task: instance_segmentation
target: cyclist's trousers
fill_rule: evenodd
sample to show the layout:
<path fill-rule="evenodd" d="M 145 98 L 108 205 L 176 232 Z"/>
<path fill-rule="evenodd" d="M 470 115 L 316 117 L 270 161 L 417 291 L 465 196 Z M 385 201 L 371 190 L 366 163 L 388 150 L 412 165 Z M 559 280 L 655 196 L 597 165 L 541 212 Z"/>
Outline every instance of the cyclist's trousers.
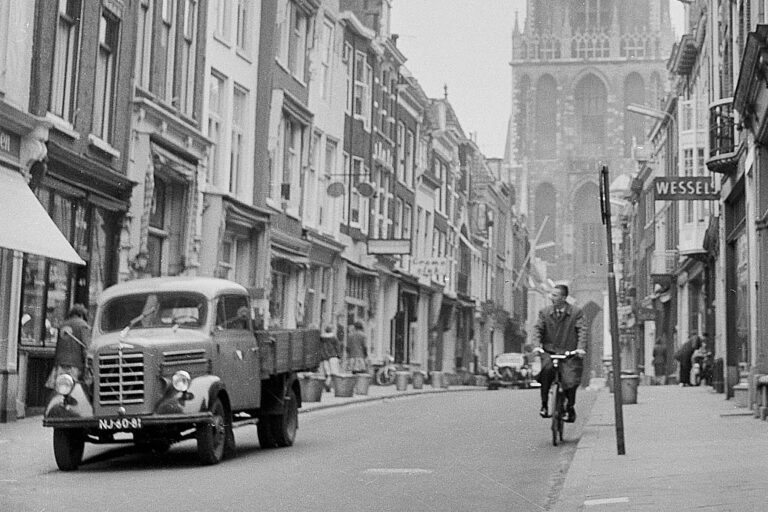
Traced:
<path fill-rule="evenodd" d="M 546 404 L 548 400 L 549 391 L 554 380 L 555 376 L 555 368 L 550 364 L 541 369 L 539 376 L 539 381 L 541 384 L 541 398 L 542 404 Z M 571 388 L 564 391 L 569 407 L 573 407 L 575 405 L 577 386 Z"/>

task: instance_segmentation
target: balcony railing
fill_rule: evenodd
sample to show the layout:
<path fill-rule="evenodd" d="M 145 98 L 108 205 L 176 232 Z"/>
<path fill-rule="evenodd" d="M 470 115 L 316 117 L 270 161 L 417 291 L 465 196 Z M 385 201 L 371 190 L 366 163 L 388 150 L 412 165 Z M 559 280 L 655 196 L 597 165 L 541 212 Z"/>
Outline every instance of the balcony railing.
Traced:
<path fill-rule="evenodd" d="M 736 169 L 737 159 L 733 101 L 733 97 L 728 97 L 716 101 L 709 105 L 709 137 L 710 153 L 706 165 L 711 172 L 728 173 Z"/>
<path fill-rule="evenodd" d="M 657 250 L 659 251 L 654 251 L 651 266 L 651 275 L 673 275 L 676 270 L 678 258 L 678 252 L 675 250 Z"/>

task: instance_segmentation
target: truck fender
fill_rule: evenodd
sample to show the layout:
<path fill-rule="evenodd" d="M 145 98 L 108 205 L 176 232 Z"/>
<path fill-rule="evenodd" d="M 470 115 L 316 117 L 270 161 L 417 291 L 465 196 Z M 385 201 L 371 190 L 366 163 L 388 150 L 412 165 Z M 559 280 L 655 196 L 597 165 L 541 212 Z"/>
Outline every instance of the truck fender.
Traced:
<path fill-rule="evenodd" d="M 214 375 L 205 375 L 192 379 L 190 386 L 182 398 L 182 393 L 175 393 L 179 398 L 182 413 L 192 414 L 207 410 L 211 402 L 211 398 L 216 396 L 225 386 L 219 377 Z"/>
<path fill-rule="evenodd" d="M 267 381 L 263 381 L 262 388 L 262 397 L 261 406 L 262 414 L 274 415 L 282 413 L 284 408 L 284 398 L 288 389 L 293 388 L 297 398 L 297 405 L 301 408 L 301 399 L 300 386 L 295 373 L 274 376 Z"/>
<path fill-rule="evenodd" d="M 45 413 L 45 418 L 86 418 L 93 417 L 94 413 L 91 401 L 81 383 L 76 382 L 70 395 L 66 396 L 55 393 L 47 405 Z"/>

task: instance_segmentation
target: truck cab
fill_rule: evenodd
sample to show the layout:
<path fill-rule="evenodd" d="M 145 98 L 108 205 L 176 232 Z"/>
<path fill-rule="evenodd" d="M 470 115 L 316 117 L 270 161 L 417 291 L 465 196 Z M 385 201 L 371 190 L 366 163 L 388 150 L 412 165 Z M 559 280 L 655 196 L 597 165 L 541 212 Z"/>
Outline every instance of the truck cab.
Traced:
<path fill-rule="evenodd" d="M 257 423 L 260 443 L 264 448 L 291 446 L 296 434 L 301 396 L 295 372 L 317 364 L 317 356 L 310 350 L 304 355 L 306 341 L 314 339 L 314 333 L 301 333 L 285 338 L 296 343 L 287 350 L 301 353 L 301 360 L 281 361 L 277 355 L 286 351 L 268 331 L 255 331 L 248 291 L 239 284 L 222 279 L 195 277 L 168 277 L 137 280 L 116 285 L 104 291 L 98 301 L 84 375 L 80 382 L 65 374 L 58 376 L 53 396 L 46 408 L 43 424 L 54 429 L 54 453 L 60 470 L 74 470 L 81 464 L 84 443 L 132 442 L 156 450 L 166 450 L 174 442 L 193 437 L 197 439 L 199 459 L 206 464 L 214 464 L 235 453 L 234 418 Z"/>

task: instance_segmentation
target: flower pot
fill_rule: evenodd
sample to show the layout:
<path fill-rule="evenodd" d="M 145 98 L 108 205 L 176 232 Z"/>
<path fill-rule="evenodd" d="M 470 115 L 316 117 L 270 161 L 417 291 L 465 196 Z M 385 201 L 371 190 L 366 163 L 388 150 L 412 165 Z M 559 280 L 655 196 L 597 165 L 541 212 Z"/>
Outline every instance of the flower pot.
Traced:
<path fill-rule="evenodd" d="M 396 374 L 395 381 L 396 389 L 399 391 L 403 391 L 407 390 L 409 378 L 411 373 L 407 371 L 397 371 Z"/>
<path fill-rule="evenodd" d="M 357 375 L 353 374 L 338 374 L 332 376 L 332 380 L 334 392 L 334 396 L 339 397 L 352 397 L 354 393 L 354 388 L 357 381 Z"/>
<path fill-rule="evenodd" d="M 369 386 L 372 378 L 370 374 L 365 373 L 356 374 L 356 381 L 353 389 L 354 394 L 363 395 L 367 395 Z"/>
<path fill-rule="evenodd" d="M 325 378 L 320 375 L 308 375 L 299 379 L 302 399 L 303 402 L 320 402 L 325 383 Z"/>
<path fill-rule="evenodd" d="M 415 371 L 412 376 L 412 383 L 413 389 L 422 389 L 424 384 L 425 377 L 424 373 L 420 371 Z"/>
<path fill-rule="evenodd" d="M 430 380 L 432 388 L 438 389 L 443 387 L 443 382 L 444 376 L 443 372 L 439 371 L 432 371 L 430 374 Z"/>

